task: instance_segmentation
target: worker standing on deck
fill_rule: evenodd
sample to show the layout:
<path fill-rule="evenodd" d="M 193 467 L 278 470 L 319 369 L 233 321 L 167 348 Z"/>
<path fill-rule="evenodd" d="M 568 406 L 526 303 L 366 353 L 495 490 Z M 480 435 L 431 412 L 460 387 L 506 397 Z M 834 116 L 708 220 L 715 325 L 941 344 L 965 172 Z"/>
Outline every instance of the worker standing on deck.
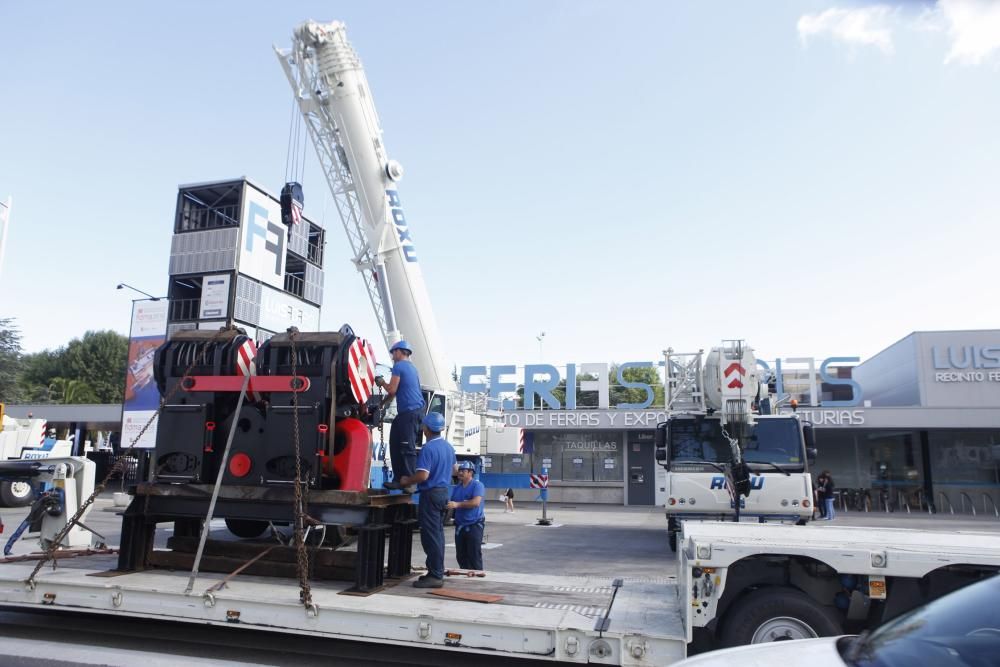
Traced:
<path fill-rule="evenodd" d="M 381 377 L 376 378 L 376 384 L 388 392 L 383 402 L 383 408 L 395 397 L 397 404 L 397 414 L 391 425 L 389 441 L 389 448 L 393 474 L 393 481 L 384 483 L 385 488 L 394 489 L 404 488 L 401 479 L 415 475 L 416 447 L 419 438 L 421 418 L 425 405 L 420 385 L 420 380 L 416 367 L 409 361 L 412 351 L 407 342 L 402 340 L 391 345 L 390 352 L 393 361 L 392 376 L 388 383 Z"/>
<path fill-rule="evenodd" d="M 482 549 L 482 541 L 485 524 L 485 514 L 483 504 L 485 489 L 482 483 L 474 478 L 475 467 L 471 461 L 462 461 L 458 466 L 458 478 L 460 483 L 453 488 L 451 494 L 451 499 L 446 508 L 454 510 L 456 555 L 460 568 L 471 570 L 483 570 Z"/>
<path fill-rule="evenodd" d="M 420 588 L 439 588 L 443 586 L 444 566 L 444 522 L 449 496 L 449 488 L 456 465 L 455 449 L 441 435 L 445 427 L 444 417 L 440 413 L 432 412 L 425 416 L 422 423 L 425 441 L 416 463 L 416 472 L 411 476 L 403 476 L 398 483 L 405 487 L 416 483 L 420 496 L 420 501 L 418 505 L 418 522 L 422 547 L 426 555 L 427 573 L 414 582 L 414 586 Z"/>

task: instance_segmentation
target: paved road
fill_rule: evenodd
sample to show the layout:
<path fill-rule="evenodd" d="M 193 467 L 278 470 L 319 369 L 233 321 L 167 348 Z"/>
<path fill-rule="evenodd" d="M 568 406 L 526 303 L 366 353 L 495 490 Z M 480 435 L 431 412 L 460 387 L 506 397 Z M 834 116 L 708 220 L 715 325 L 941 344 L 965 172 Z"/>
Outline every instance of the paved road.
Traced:
<path fill-rule="evenodd" d="M 329 640 L 281 636 L 255 631 L 224 632 L 217 629 L 141 620 L 113 621 L 78 614 L 42 614 L 0 610 L 0 629 L 5 665 L 134 665 L 140 661 L 154 667 L 182 662 L 194 665 L 319 665 L 468 664 L 468 657 L 455 654 Z M 550 528 L 534 525 L 542 510 L 538 504 L 520 502 L 514 514 L 504 513 L 502 503 L 488 502 L 485 559 L 487 570 L 642 578 L 661 578 L 676 573 L 676 560 L 668 547 L 663 512 L 658 508 L 550 504 L 548 514 L 555 522 Z M 1000 519 L 979 517 L 917 514 L 847 513 L 826 525 L 850 525 L 1000 532 Z M 118 543 L 120 522 L 110 496 L 100 498 L 86 523 L 106 536 L 110 544 Z M 1 509 L 0 517 L 5 525 L 4 542 L 26 513 L 25 509 Z M 477 655 L 477 667 L 519 663 Z M 37 542 L 23 540 L 16 545 L 15 554 L 37 550 Z M 169 526 L 164 524 L 158 532 L 157 545 L 165 546 Z M 424 562 L 418 539 L 414 540 L 414 565 Z M 212 522 L 220 537 L 226 533 L 223 521 Z"/>

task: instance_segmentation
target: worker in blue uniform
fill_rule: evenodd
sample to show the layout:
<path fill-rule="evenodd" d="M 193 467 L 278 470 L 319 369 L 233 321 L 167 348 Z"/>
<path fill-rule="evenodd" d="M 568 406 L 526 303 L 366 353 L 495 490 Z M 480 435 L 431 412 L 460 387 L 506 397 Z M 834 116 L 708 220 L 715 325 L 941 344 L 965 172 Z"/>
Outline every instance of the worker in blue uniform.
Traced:
<path fill-rule="evenodd" d="M 409 359 L 412 353 L 410 346 L 404 339 L 391 345 L 390 351 L 394 364 L 392 370 L 391 379 L 388 383 L 381 376 L 376 378 L 376 384 L 387 391 L 382 406 L 384 407 L 395 398 L 397 406 L 397 414 L 391 425 L 389 440 L 389 449 L 392 466 L 393 480 L 384 484 L 385 488 L 398 489 L 406 487 L 401 482 L 402 478 L 414 475 L 417 456 L 416 449 L 420 434 L 420 425 L 425 405 L 417 369 Z"/>
<path fill-rule="evenodd" d="M 485 493 L 484 485 L 478 480 L 474 479 L 474 464 L 469 461 L 462 461 L 458 466 L 458 478 L 460 483 L 453 488 L 446 508 L 454 510 L 456 555 L 460 569 L 483 571 L 482 545 L 485 523 L 483 500 Z"/>
<path fill-rule="evenodd" d="M 425 441 L 416 462 L 416 472 L 411 476 L 403 476 L 398 482 L 404 487 L 416 484 L 421 497 L 418 506 L 418 522 L 422 547 L 426 555 L 427 573 L 414 582 L 414 586 L 420 588 L 439 588 L 443 586 L 444 568 L 444 523 L 449 496 L 449 488 L 456 466 L 456 458 L 453 446 L 442 437 L 445 426 L 445 419 L 440 413 L 432 412 L 425 416 L 422 422 Z"/>

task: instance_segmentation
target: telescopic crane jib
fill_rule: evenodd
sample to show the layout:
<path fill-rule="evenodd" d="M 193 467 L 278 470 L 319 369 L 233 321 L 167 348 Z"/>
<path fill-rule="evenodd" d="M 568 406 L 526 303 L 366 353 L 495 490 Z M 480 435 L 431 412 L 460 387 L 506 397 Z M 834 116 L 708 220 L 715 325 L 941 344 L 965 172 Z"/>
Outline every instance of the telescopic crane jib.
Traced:
<path fill-rule="evenodd" d="M 387 346 L 405 337 L 415 349 L 412 360 L 426 386 L 453 391 L 456 386 L 441 358 L 439 337 L 411 234 L 404 215 L 397 184 L 404 172 L 398 162 L 389 159 L 383 141 L 383 133 L 360 59 L 348 41 L 343 22 L 321 24 L 309 20 L 294 31 L 292 49 L 275 49 L 291 85 L 352 247 L 354 263 L 363 276 Z"/>
<path fill-rule="evenodd" d="M 353 262 L 361 274 L 387 347 L 405 338 L 414 350 L 411 360 L 417 369 L 431 410 L 445 412 L 449 438 L 459 454 L 480 455 L 479 429 L 465 423 L 468 397 L 459 397 L 449 365 L 445 362 L 440 339 L 411 232 L 403 210 L 397 184 L 404 172 L 400 164 L 389 158 L 383 140 L 383 133 L 361 61 L 349 42 L 343 22 L 319 23 L 310 20 L 295 28 L 291 49 L 274 48 L 295 95 L 295 100 L 313 144 L 351 246 Z"/>

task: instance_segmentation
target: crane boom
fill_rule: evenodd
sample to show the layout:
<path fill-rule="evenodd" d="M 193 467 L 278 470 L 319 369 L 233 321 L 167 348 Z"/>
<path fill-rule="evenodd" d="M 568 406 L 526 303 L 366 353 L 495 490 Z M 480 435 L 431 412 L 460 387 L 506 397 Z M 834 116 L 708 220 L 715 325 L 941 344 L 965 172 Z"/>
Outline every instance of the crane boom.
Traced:
<path fill-rule="evenodd" d="M 308 20 L 295 29 L 291 49 L 274 48 L 291 86 L 321 164 L 352 249 L 352 260 L 362 276 L 387 347 L 405 337 L 415 351 L 411 357 L 424 385 L 437 391 L 452 392 L 457 388 L 442 355 L 438 331 L 410 231 L 401 204 L 397 184 L 404 171 L 397 161 L 389 159 L 383 142 L 383 133 L 361 61 L 347 39 L 344 23 L 338 21 L 322 24 Z"/>

